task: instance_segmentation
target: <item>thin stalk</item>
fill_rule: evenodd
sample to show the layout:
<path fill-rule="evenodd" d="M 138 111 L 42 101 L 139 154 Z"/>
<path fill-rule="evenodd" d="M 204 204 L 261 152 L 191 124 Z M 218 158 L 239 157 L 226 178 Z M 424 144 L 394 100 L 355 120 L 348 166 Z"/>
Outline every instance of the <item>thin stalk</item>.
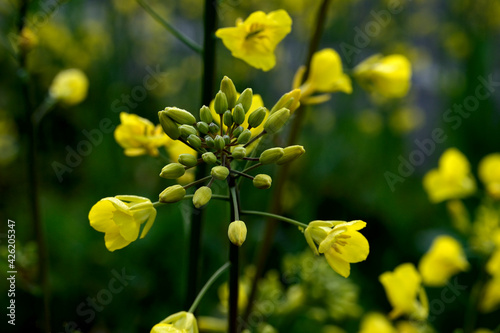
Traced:
<path fill-rule="evenodd" d="M 241 214 L 246 215 L 255 215 L 272 218 L 278 220 L 289 223 L 302 228 L 306 228 L 309 226 L 308 225 L 293 219 L 289 218 L 279 215 L 276 214 L 259 211 L 243 210 L 241 210 Z"/>
<path fill-rule="evenodd" d="M 208 176 L 206 176 L 191 183 L 184 186 L 184 189 L 186 189 L 198 184 L 205 182 L 208 180 L 209 180 L 213 177 L 210 175 Z"/>
<path fill-rule="evenodd" d="M 148 5 L 145 1 L 141 0 L 137 0 L 138 4 L 154 19 L 159 23 L 168 31 L 180 41 L 188 47 L 195 52 L 199 54 L 203 54 L 203 51 L 199 45 L 198 45 L 188 37 L 165 20 L 156 13 L 153 8 Z"/>
<path fill-rule="evenodd" d="M 229 300 L 228 333 L 238 333 L 237 319 L 238 313 L 239 280 L 239 247 L 230 242 L 229 243 L 229 260 L 231 263 L 229 281 Z M 230 191 L 229 193 L 232 200 L 230 201 L 231 221 L 239 220 L 240 207 L 239 202 L 239 196 L 234 177 L 229 177 L 228 182 Z"/>
<path fill-rule="evenodd" d="M 211 197 L 211 199 L 217 200 L 230 201 L 230 200 L 229 196 L 223 195 L 213 194 Z M 152 203 L 154 208 L 156 208 L 164 205 L 168 205 L 170 203 L 165 203 L 157 201 L 157 202 Z M 185 200 L 192 199 L 194 195 L 192 194 L 188 194 L 190 195 L 185 195 L 183 199 L 181 200 Z"/>
<path fill-rule="evenodd" d="M 193 303 L 189 309 L 188 312 L 193 313 L 199 304 L 201 300 L 207 291 L 215 281 L 231 264 L 230 262 L 227 262 L 217 270 L 205 284 L 198 294 L 196 298 L 193 302 Z"/>
<path fill-rule="evenodd" d="M 263 274 L 272 245 L 278 224 L 276 220 L 271 219 L 266 225 L 264 233 L 264 238 L 257 257 L 256 270 L 252 283 L 247 305 L 243 319 L 246 323 L 252 311 L 253 305 L 257 290 L 258 282 Z M 315 30 L 314 31 L 309 44 L 307 57 L 305 63 L 306 71 L 303 77 L 304 82 L 307 78 L 312 58 L 318 48 L 324 28 L 330 0 L 323 0 L 317 13 Z M 285 184 L 290 171 L 290 164 L 284 164 L 278 175 L 271 205 L 271 212 L 279 215 L 283 210 L 281 202 L 281 198 L 283 194 Z M 295 117 L 293 118 L 291 130 L 287 142 L 287 146 L 295 144 L 299 135 L 305 116 L 305 110 L 301 105 L 294 113 Z"/>
<path fill-rule="evenodd" d="M 254 178 L 254 177 L 243 172 L 238 171 L 236 170 L 232 170 L 231 168 L 230 172 L 253 180 Z"/>
<path fill-rule="evenodd" d="M 261 137 L 267 133 L 264 129 L 263 131 L 256 136 L 254 137 L 242 147 L 245 147 L 243 148 L 247 147 Z"/>

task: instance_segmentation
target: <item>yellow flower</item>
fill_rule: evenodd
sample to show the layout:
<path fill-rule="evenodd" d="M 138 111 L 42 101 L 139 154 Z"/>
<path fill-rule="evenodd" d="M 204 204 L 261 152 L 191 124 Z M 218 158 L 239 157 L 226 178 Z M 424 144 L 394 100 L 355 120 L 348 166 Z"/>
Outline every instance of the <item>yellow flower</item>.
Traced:
<path fill-rule="evenodd" d="M 169 138 L 164 133 L 160 125 L 155 126 L 148 120 L 137 115 L 123 112 L 120 115 L 121 124 L 117 126 L 114 132 L 114 136 L 119 145 L 125 149 L 125 155 L 130 156 L 137 156 L 147 154 L 154 156 L 158 156 L 159 152 L 158 147 L 166 144 Z"/>
<path fill-rule="evenodd" d="M 312 58 L 310 71 L 306 81 L 302 84 L 304 74 L 306 70 L 305 66 L 300 67 L 295 75 L 293 85 L 294 88 L 300 88 L 301 92 L 301 102 L 304 104 L 317 104 L 322 103 L 330 99 L 330 94 L 325 94 L 312 97 L 310 96 L 315 93 L 330 93 L 339 91 L 350 94 L 352 91 L 352 86 L 350 77 L 343 73 L 342 64 L 340 57 L 336 51 L 332 49 L 325 49 L 315 53 Z"/>
<path fill-rule="evenodd" d="M 349 222 L 341 221 L 316 221 L 310 222 L 304 233 L 307 242 L 316 255 L 323 253 L 331 268 L 344 277 L 350 276 L 350 263 L 355 263 L 363 261 L 367 258 L 369 251 L 369 245 L 367 239 L 358 231 L 366 226 L 366 222 L 359 220 Z"/>
<path fill-rule="evenodd" d="M 485 185 L 489 195 L 496 199 L 500 199 L 500 153 L 493 153 L 483 158 L 480 163 L 478 173 L 481 180 Z"/>
<path fill-rule="evenodd" d="M 496 247 L 500 246 L 500 210 L 492 205 L 481 205 L 477 210 L 476 217 L 472 227 L 473 234 L 470 239 L 471 247 L 476 251 L 486 254 L 491 254 Z"/>
<path fill-rule="evenodd" d="M 274 51 L 277 45 L 291 30 L 292 20 L 285 10 L 277 10 L 266 15 L 263 11 L 253 12 L 244 22 L 241 18 L 236 21 L 236 27 L 222 28 L 217 30 L 216 36 L 222 39 L 225 46 L 231 51 L 233 56 L 243 60 L 253 67 L 267 71 L 271 69 L 275 66 L 276 62 Z"/>
<path fill-rule="evenodd" d="M 428 301 L 425 291 L 421 285 L 421 278 L 414 265 L 410 263 L 404 263 L 395 268 L 394 272 L 386 272 L 380 275 L 379 280 L 384 287 L 387 297 L 393 308 L 389 316 L 392 320 L 405 314 L 419 320 L 426 319 L 428 315 Z M 418 295 L 419 300 L 416 299 Z"/>
<path fill-rule="evenodd" d="M 397 333 L 396 329 L 392 325 L 390 321 L 383 315 L 379 313 L 369 313 L 364 316 L 361 325 L 359 333 Z"/>
<path fill-rule="evenodd" d="M 150 333 L 198 333 L 198 328 L 196 319 L 193 314 L 189 312 L 182 311 L 169 316 L 156 325 L 151 329 Z"/>
<path fill-rule="evenodd" d="M 49 93 L 51 97 L 67 105 L 72 105 L 77 104 L 84 100 L 87 94 L 89 82 L 85 74 L 80 69 L 68 69 L 60 72 L 56 75 L 49 89 Z"/>
<path fill-rule="evenodd" d="M 368 91 L 377 93 L 388 98 L 395 98 L 404 97 L 408 92 L 410 88 L 412 71 L 410 62 L 405 56 L 397 54 L 391 55 L 384 57 L 378 54 L 368 58 L 359 64 L 354 69 L 354 76 L 362 87 Z"/>
<path fill-rule="evenodd" d="M 156 211 L 153 205 L 149 199 L 137 196 L 125 195 L 110 197 L 102 199 L 93 206 L 89 212 L 89 216 L 90 225 L 96 230 L 105 233 L 105 245 L 109 251 L 113 252 L 126 246 L 137 239 L 139 235 L 140 226 L 144 223 L 146 223 L 142 231 L 140 238 L 144 238 L 154 222 L 156 215 Z"/>
<path fill-rule="evenodd" d="M 488 261 L 486 265 L 486 271 L 491 275 L 495 277 L 500 277 L 500 248 L 498 248 L 492 255 Z"/>
<path fill-rule="evenodd" d="M 468 160 L 460 151 L 455 148 L 448 148 L 439 159 L 439 167 L 430 171 L 424 176 L 423 183 L 424 187 L 427 192 L 431 202 L 436 203 L 451 199 L 458 199 L 466 197 L 472 194 L 476 191 L 476 186 L 475 181 L 470 171 L 470 166 Z"/>
<path fill-rule="evenodd" d="M 431 286 L 444 286 L 452 275 L 456 274 L 461 271 L 465 271 L 469 268 L 469 264 L 466 258 L 461 244 L 452 237 L 444 235 L 445 236 L 438 236 L 433 242 L 429 250 L 421 259 L 419 265 L 419 270 L 424 284 Z"/>
<path fill-rule="evenodd" d="M 497 308 L 500 303 L 500 276 L 495 276 L 486 283 L 483 289 L 481 299 L 479 303 L 479 307 L 480 311 L 484 313 L 488 313 L 493 311 Z"/>

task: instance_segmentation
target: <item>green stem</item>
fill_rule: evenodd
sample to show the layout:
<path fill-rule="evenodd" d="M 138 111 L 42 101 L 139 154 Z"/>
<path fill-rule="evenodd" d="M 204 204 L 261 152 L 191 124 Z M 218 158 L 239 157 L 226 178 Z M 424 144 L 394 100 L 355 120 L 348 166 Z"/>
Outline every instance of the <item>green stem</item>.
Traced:
<path fill-rule="evenodd" d="M 263 131 L 256 136 L 254 137 L 242 147 L 245 147 L 243 148 L 247 147 L 261 137 L 267 133 L 264 129 Z"/>
<path fill-rule="evenodd" d="M 198 45 L 188 37 L 184 35 L 181 31 L 178 30 L 165 20 L 158 15 L 151 7 L 142 0 L 137 0 L 138 4 L 154 19 L 159 23 L 168 31 L 179 40 L 192 50 L 200 55 L 203 54 L 203 51 L 199 45 Z"/>
<path fill-rule="evenodd" d="M 246 174 L 246 173 L 231 169 L 230 172 L 244 177 L 248 178 L 253 180 L 254 178 L 253 176 Z"/>
<path fill-rule="evenodd" d="M 247 168 L 242 171 L 242 173 L 247 173 L 247 172 L 252 170 L 258 167 L 262 166 L 262 163 L 258 163 L 254 165 Z"/>
<path fill-rule="evenodd" d="M 228 196 L 224 195 L 212 194 L 211 199 L 218 200 L 230 201 L 230 199 Z M 165 205 L 168 205 L 168 203 L 165 203 L 157 201 L 157 202 L 152 203 L 155 208 Z M 182 200 L 192 199 L 194 195 L 192 194 L 191 194 L 184 196 L 184 198 Z"/>
<path fill-rule="evenodd" d="M 259 211 L 241 210 L 241 214 L 246 215 L 256 215 L 271 218 L 289 223 L 302 228 L 306 228 L 309 226 L 308 225 L 293 219 L 289 218 L 279 215 L 276 214 Z"/>
<path fill-rule="evenodd" d="M 231 194 L 230 196 L 232 200 L 232 204 L 233 212 L 234 216 L 233 221 L 236 221 L 240 219 L 240 217 L 238 201 L 236 190 L 236 188 L 235 186 L 230 188 Z"/>
<path fill-rule="evenodd" d="M 210 175 L 208 176 L 206 176 L 191 183 L 184 186 L 184 189 L 187 189 L 193 186 L 207 181 L 208 180 L 209 180 L 213 177 Z"/>
<path fill-rule="evenodd" d="M 239 283 L 239 247 L 230 242 L 229 243 L 229 260 L 231 264 L 229 282 L 229 300 L 228 333 L 238 333 L 238 327 L 237 323 L 238 311 Z M 229 185 L 231 200 L 231 221 L 239 220 L 240 208 L 238 191 L 234 177 L 228 177 L 228 187 Z"/>
<path fill-rule="evenodd" d="M 38 126 L 40 122 L 43 118 L 46 115 L 51 111 L 56 104 L 57 101 L 49 96 L 44 101 L 33 113 L 32 116 L 32 121 L 34 122 L 35 126 Z"/>
<path fill-rule="evenodd" d="M 207 291 L 215 281 L 231 264 L 230 262 L 227 262 L 217 270 L 205 284 L 198 294 L 196 298 L 193 302 L 193 303 L 189 309 L 188 312 L 193 313 L 199 304 L 201 300 Z"/>

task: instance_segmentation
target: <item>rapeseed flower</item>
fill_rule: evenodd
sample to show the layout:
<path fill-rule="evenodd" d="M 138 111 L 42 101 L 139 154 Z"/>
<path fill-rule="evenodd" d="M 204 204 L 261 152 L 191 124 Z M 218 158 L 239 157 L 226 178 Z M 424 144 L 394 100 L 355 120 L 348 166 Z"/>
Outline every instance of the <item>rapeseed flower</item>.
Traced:
<path fill-rule="evenodd" d="M 492 197 L 496 199 L 500 199 L 500 153 L 494 153 L 488 155 L 481 160 L 478 171 L 480 180 L 485 184 L 488 194 Z"/>
<path fill-rule="evenodd" d="M 87 95 L 87 92 L 89 83 L 85 74 L 80 69 L 68 69 L 60 72 L 56 75 L 49 89 L 49 93 L 52 98 L 67 105 L 74 105 L 79 103 L 84 100 Z"/>
<path fill-rule="evenodd" d="M 151 329 L 150 333 L 198 333 L 198 328 L 196 319 L 193 314 L 189 312 L 181 311 L 170 316 L 166 318 L 156 325 Z"/>

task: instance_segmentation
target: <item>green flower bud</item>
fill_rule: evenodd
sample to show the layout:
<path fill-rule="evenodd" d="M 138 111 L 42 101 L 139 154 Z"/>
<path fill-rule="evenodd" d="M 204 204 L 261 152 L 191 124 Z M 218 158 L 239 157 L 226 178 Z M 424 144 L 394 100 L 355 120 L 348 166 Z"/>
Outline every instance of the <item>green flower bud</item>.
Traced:
<path fill-rule="evenodd" d="M 238 136 L 237 144 L 245 144 L 250 140 L 251 136 L 252 135 L 250 130 L 246 129 Z"/>
<path fill-rule="evenodd" d="M 234 108 L 232 116 L 233 116 L 233 121 L 238 125 L 244 123 L 245 119 L 245 111 L 241 103 L 239 104 L 237 104 Z"/>
<path fill-rule="evenodd" d="M 253 98 L 253 92 L 251 88 L 246 88 L 241 94 L 236 102 L 236 104 L 242 104 L 245 113 L 247 113 L 251 107 Z"/>
<path fill-rule="evenodd" d="M 212 114 L 211 113 L 210 108 L 204 105 L 204 106 L 201 107 L 200 112 L 200 117 L 201 121 L 206 122 L 204 123 L 210 124 L 213 120 Z"/>
<path fill-rule="evenodd" d="M 189 125 L 182 125 L 178 127 L 180 128 L 179 129 L 182 137 L 187 137 L 191 135 L 197 135 L 198 132 L 197 131 L 193 126 Z"/>
<path fill-rule="evenodd" d="M 217 160 L 217 157 L 212 152 L 208 152 L 203 154 L 202 153 L 202 158 L 205 163 L 210 164 L 215 164 Z"/>
<path fill-rule="evenodd" d="M 253 184 L 256 188 L 261 189 L 266 189 L 270 188 L 272 183 L 272 179 L 269 175 L 265 174 L 257 174 L 253 180 Z"/>
<path fill-rule="evenodd" d="M 282 128 L 289 118 L 290 116 L 290 110 L 286 108 L 281 108 L 281 109 L 277 111 L 268 117 L 267 121 L 264 124 L 264 129 L 267 133 L 272 134 L 276 133 L 278 131 Z"/>
<path fill-rule="evenodd" d="M 215 147 L 215 143 L 213 138 L 208 135 L 206 137 L 205 135 L 205 139 L 204 137 L 206 143 L 209 148 L 213 148 Z"/>
<path fill-rule="evenodd" d="M 255 110 L 249 115 L 248 122 L 249 126 L 254 128 L 259 126 L 263 121 L 266 115 L 266 109 L 263 107 L 259 107 L 259 108 Z"/>
<path fill-rule="evenodd" d="M 291 162 L 299 157 L 306 152 L 303 146 L 298 145 L 294 145 L 284 148 L 284 154 L 277 162 L 278 166 L 279 165 L 285 164 Z"/>
<path fill-rule="evenodd" d="M 175 107 L 166 107 L 165 110 L 164 110 L 169 117 L 176 122 L 180 124 L 189 124 L 191 125 L 197 122 L 194 116 L 189 112 L 185 110 Z"/>
<path fill-rule="evenodd" d="M 268 164 L 275 163 L 284 155 L 284 150 L 283 148 L 275 147 L 276 148 L 271 148 L 266 150 L 262 152 L 259 159 L 260 163 L 264 164 Z"/>
<path fill-rule="evenodd" d="M 231 111 L 227 110 L 228 111 L 224 112 L 223 118 L 223 122 L 227 127 L 231 127 L 233 124 L 233 119 Z"/>
<path fill-rule="evenodd" d="M 214 108 L 217 114 L 223 114 L 227 109 L 228 111 L 228 104 L 226 95 L 221 91 L 219 90 L 220 91 L 216 94 L 214 104 Z"/>
<path fill-rule="evenodd" d="M 224 135 L 223 137 L 225 144 L 225 145 L 229 145 L 231 142 L 231 137 L 230 139 L 229 135 Z"/>
<path fill-rule="evenodd" d="M 242 126 L 240 126 L 236 127 L 233 131 L 233 137 L 234 137 L 238 138 L 239 136 L 243 131 L 244 130 Z"/>
<path fill-rule="evenodd" d="M 205 186 L 201 186 L 194 194 L 193 199 L 193 203 L 196 208 L 200 208 L 205 205 L 209 202 L 212 196 L 212 191 L 209 187 Z"/>
<path fill-rule="evenodd" d="M 244 147 L 240 146 L 233 148 L 232 156 L 233 158 L 238 160 L 243 159 L 246 155 L 246 150 Z"/>
<path fill-rule="evenodd" d="M 229 169 L 223 166 L 216 166 L 211 169 L 211 175 L 215 178 L 219 180 L 225 180 L 229 174 Z"/>
<path fill-rule="evenodd" d="M 183 165 L 179 163 L 170 163 L 168 164 L 162 168 L 160 175 L 160 177 L 168 179 L 175 179 L 180 177 L 184 175 L 185 171 L 185 169 Z"/>
<path fill-rule="evenodd" d="M 177 124 L 170 118 L 168 116 L 165 111 L 159 111 L 158 114 L 159 120 L 162 127 L 164 131 L 171 139 L 176 140 L 178 139 L 180 135 L 180 131 Z"/>
<path fill-rule="evenodd" d="M 198 160 L 197 159 L 194 155 L 189 154 L 185 153 L 187 154 L 180 154 L 178 158 L 178 161 L 179 163 L 188 167 L 193 167 L 197 165 L 198 164 Z"/>
<path fill-rule="evenodd" d="M 226 96 L 229 110 L 233 108 L 235 108 L 234 107 L 236 103 L 237 92 L 234 84 L 232 80 L 226 76 L 225 75 L 220 84 L 220 89 Z"/>
<path fill-rule="evenodd" d="M 213 147 L 217 150 L 220 150 L 224 148 L 226 144 L 224 138 L 219 135 L 216 135 L 216 137 L 214 139 L 215 146 Z"/>
<path fill-rule="evenodd" d="M 180 185 L 174 185 L 169 187 L 168 187 L 163 191 L 160 193 L 159 197 L 159 201 L 165 203 L 171 203 L 179 201 L 183 199 L 186 193 L 186 190 Z"/>
<path fill-rule="evenodd" d="M 201 121 L 196 124 L 196 125 L 199 132 L 204 135 L 208 133 L 209 131 L 209 125 L 205 122 Z"/>
<path fill-rule="evenodd" d="M 189 135 L 187 139 L 188 143 L 196 149 L 201 147 L 201 139 L 196 135 L 193 134 Z"/>
<path fill-rule="evenodd" d="M 212 123 L 209 124 L 209 129 L 210 133 L 214 133 L 213 134 L 217 133 L 220 129 L 220 127 L 216 124 L 212 122 Z"/>
<path fill-rule="evenodd" d="M 301 93 L 300 89 L 296 89 L 284 94 L 280 99 L 273 107 L 270 112 L 270 114 L 272 114 L 282 108 L 286 108 L 290 110 L 291 114 L 292 113 L 300 106 L 300 101 Z"/>
<path fill-rule="evenodd" d="M 231 242 L 235 245 L 239 247 L 240 246 L 245 242 L 247 233 L 247 229 L 245 223 L 242 221 L 237 220 L 239 221 L 235 221 L 231 222 L 228 228 L 228 237 Z"/>

